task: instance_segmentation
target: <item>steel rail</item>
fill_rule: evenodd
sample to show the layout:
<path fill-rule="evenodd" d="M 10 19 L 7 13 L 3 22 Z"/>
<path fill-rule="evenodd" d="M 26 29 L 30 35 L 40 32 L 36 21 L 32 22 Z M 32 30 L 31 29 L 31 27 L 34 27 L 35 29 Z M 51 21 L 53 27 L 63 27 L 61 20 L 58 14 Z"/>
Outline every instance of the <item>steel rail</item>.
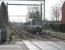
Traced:
<path fill-rule="evenodd" d="M 42 50 L 40 47 L 33 43 L 31 40 L 29 40 L 28 38 L 21 35 L 20 32 L 18 32 L 18 35 L 19 35 L 24 38 L 25 40 L 27 40 L 32 43 L 33 45 L 36 46 L 38 49 Z M 24 32 L 20 31 L 25 34 Z M 27 36 L 28 34 L 26 34 Z M 19 30 L 18 30 L 19 31 Z M 30 36 L 29 37 L 30 37 Z"/>
<path fill-rule="evenodd" d="M 58 49 L 60 50 L 62 49 L 52 44 L 47 43 L 48 45 Z M 33 44 L 38 47 L 40 46 L 38 46 L 34 43 Z M 50 35 L 45 35 L 48 36 Z M 43 35 L 43 37 L 44 37 L 44 36 Z M 47 36 L 47 38 L 48 38 L 48 37 Z M 54 37 L 53 36 L 53 38 L 54 38 Z M 58 38 L 57 37 L 57 39 L 58 39 Z M 61 40 L 61 39 L 60 38 L 60 40 Z M 32 42 L 31 41 L 31 43 L 32 43 Z M 40 47 L 40 48 L 41 48 L 42 47 Z"/>
<path fill-rule="evenodd" d="M 49 37 L 51 37 L 56 38 L 61 40 L 65 40 L 64 38 L 63 38 L 52 36 L 48 34 L 44 34 L 45 32 L 44 33 L 42 32 L 40 33 L 43 34 L 38 36 L 44 37 L 49 39 Z M 28 35 L 32 37 L 34 36 L 31 36 L 30 32 Z M 20 31 L 24 32 L 25 31 L 19 30 Z M 27 34 L 27 33 L 26 32 L 26 34 Z"/>
<path fill-rule="evenodd" d="M 61 40 L 65 40 L 64 38 L 56 37 L 57 36 L 52 36 L 48 34 L 43 34 L 43 31 L 41 36 L 44 37 L 45 35 L 48 39 L 48 36 L 54 38 L 60 39 Z"/>

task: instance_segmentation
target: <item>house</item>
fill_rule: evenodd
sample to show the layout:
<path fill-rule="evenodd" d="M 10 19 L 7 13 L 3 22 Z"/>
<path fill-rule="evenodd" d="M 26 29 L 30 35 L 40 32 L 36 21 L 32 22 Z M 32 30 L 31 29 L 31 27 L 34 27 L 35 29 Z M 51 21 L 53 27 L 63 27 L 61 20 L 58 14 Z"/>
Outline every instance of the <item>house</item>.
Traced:
<path fill-rule="evenodd" d="M 62 27 L 62 31 L 65 32 L 65 1 L 62 7 L 62 21 L 61 19 Z"/>

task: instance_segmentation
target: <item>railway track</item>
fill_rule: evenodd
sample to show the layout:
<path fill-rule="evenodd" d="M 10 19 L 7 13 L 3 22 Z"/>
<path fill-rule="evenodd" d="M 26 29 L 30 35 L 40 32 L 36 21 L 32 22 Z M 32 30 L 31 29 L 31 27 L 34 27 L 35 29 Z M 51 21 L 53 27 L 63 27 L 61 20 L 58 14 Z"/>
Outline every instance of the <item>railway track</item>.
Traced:
<path fill-rule="evenodd" d="M 38 50 L 44 50 L 44 47 L 43 49 L 44 45 L 46 45 L 51 48 L 55 49 L 59 49 L 60 50 L 64 48 L 59 48 L 62 47 L 61 44 L 57 43 L 54 41 L 53 40 L 55 39 L 51 40 L 47 40 L 53 38 L 55 37 L 50 37 L 49 39 L 49 36 L 47 35 L 42 35 L 35 37 L 35 35 L 31 35 L 31 34 L 26 32 L 21 29 L 22 30 L 18 29 L 17 28 L 18 33 L 23 39 L 27 40 L 34 45 L 34 47 L 38 48 Z M 45 42 L 44 38 L 48 41 L 50 41 L 50 44 L 49 42 Z M 38 40 L 40 41 L 37 41 L 31 40 L 35 38 L 35 40 L 39 39 Z M 22 34 L 23 35 L 20 34 L 21 32 Z M 42 44 L 43 46 L 43 47 L 41 46 Z M 57 39 L 59 38 L 54 38 Z M 61 40 L 61 39 L 60 38 L 60 40 Z M 57 40 L 56 39 L 56 41 L 57 41 Z M 26 41 L 25 40 L 25 42 L 26 42 Z M 41 44 L 41 42 L 42 42 L 42 43 Z M 58 46 L 59 46 L 60 47 L 58 47 Z M 36 48 L 36 50 L 37 50 L 37 49 Z"/>
<path fill-rule="evenodd" d="M 43 31 L 41 36 L 43 37 L 50 38 L 48 37 L 58 39 L 64 41 L 65 41 L 65 39 L 63 38 L 58 37 L 49 35 L 50 34 L 44 34 Z"/>
<path fill-rule="evenodd" d="M 51 40 L 57 39 L 58 40 L 63 40 L 64 42 L 65 39 L 60 38 L 53 36 L 52 36 L 45 34 L 42 32 L 42 35 L 37 35 L 40 37 L 45 38 Z M 19 30 L 17 31 L 20 31 L 26 34 L 31 37 L 36 38 L 35 35 L 32 34 L 26 31 L 22 30 L 17 29 Z"/>
<path fill-rule="evenodd" d="M 32 39 L 32 38 L 35 38 L 35 37 L 32 37 L 30 35 L 28 36 L 28 34 L 26 34 L 21 31 L 21 32 L 19 32 L 19 30 L 17 31 L 20 33 L 22 32 L 22 33 L 26 35 L 23 35 L 23 36 L 20 34 L 20 36 L 22 36 L 25 40 L 27 40 L 32 43 L 35 47 L 37 47 L 39 50 L 43 50 L 43 48 L 39 45 L 38 44 L 42 44 L 37 42 L 36 43 L 30 40 L 30 38 Z M 50 44 L 50 43 L 46 43 L 45 45 L 47 44 L 47 45 L 52 46 L 52 48 L 54 48 L 54 49 L 56 48 L 57 49 L 61 50 L 61 49 L 59 49 L 59 47 L 55 46 L 56 45 Z M 44 44 L 44 41 L 43 44 Z M 55 43 L 55 42 L 52 42 Z M 30 37 L 29 37 L 30 36 Z M 43 40 L 42 40 L 43 41 Z M 36 50 L 37 50 L 37 49 Z"/>
<path fill-rule="evenodd" d="M 27 40 L 34 45 L 34 48 L 35 46 L 38 50 L 42 50 L 40 47 L 33 43 L 30 39 L 34 39 L 35 38 L 31 35 L 19 30 L 17 30 L 17 34 L 22 38 L 25 40 Z M 22 36 L 21 34 L 22 32 Z"/>
<path fill-rule="evenodd" d="M 42 32 L 42 35 L 38 35 L 44 38 L 50 39 L 53 38 L 59 39 L 65 41 L 65 39 L 63 38 L 52 36 L 46 33 L 46 34 Z M 24 27 L 22 26 L 17 28 L 20 28 L 20 29 L 17 29 L 20 31 L 22 30 L 19 30 L 22 29 L 23 29 L 23 33 L 24 31 L 26 34 L 29 34 L 29 36 L 31 36 L 31 37 L 36 36 L 32 34 L 32 35 L 34 36 L 32 36 L 31 35 L 28 31 L 28 33 L 25 32 L 26 31 L 22 28 L 21 27 Z"/>

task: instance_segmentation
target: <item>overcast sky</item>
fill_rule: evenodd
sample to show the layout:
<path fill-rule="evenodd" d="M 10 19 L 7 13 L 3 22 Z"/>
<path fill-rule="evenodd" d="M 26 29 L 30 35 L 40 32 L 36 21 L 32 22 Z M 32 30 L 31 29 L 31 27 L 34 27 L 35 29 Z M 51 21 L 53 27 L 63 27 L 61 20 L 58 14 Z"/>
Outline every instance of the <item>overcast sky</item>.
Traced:
<path fill-rule="evenodd" d="M 52 8 L 55 6 L 60 7 L 61 10 L 63 4 L 63 2 L 62 4 L 63 0 L 46 0 L 46 18 L 49 20 L 53 20 L 50 18 L 53 18 L 49 16 L 52 16 Z M 61 16 L 60 17 L 61 19 Z"/>
<path fill-rule="evenodd" d="M 56 6 L 61 7 L 62 7 L 62 2 L 61 1 L 63 0 L 46 0 L 46 5 L 45 10 L 46 8 L 45 13 L 46 11 L 45 16 L 47 20 L 51 20 L 52 16 L 51 18 L 51 11 L 52 7 Z M 23 15 L 23 16 L 27 14 L 28 11 L 27 6 L 8 6 L 8 12 L 9 16 L 14 15 Z M 25 22 L 26 21 L 26 17 L 18 17 L 20 18 L 16 17 L 9 17 L 9 19 L 11 22 L 15 21 L 18 22 L 22 22 L 20 21 Z M 10 2 L 12 1 L 7 1 L 5 2 L 12 3 L 16 3 L 21 4 L 21 3 L 25 4 L 23 3 L 31 4 L 29 3 L 36 4 L 40 4 L 40 2 L 32 2 L 34 1 L 30 2 L 26 2 L 20 1 L 16 1 Z M 44 18 L 44 17 L 43 16 L 43 18 Z"/>
<path fill-rule="evenodd" d="M 32 7 L 31 6 L 23 5 L 17 5 L 19 6 L 15 5 L 10 5 L 8 7 L 8 9 L 9 21 L 14 22 L 25 22 L 27 17 L 28 11 L 28 7 Z M 40 2 L 39 2 L 31 1 L 33 2 L 29 1 L 31 2 L 27 1 L 29 2 L 25 1 L 14 1 L 16 2 L 12 1 L 14 2 L 8 1 L 9 4 L 11 3 L 12 4 L 12 3 L 15 4 L 38 4 L 39 6 Z M 34 7 L 34 6 L 33 5 L 33 7 Z"/>

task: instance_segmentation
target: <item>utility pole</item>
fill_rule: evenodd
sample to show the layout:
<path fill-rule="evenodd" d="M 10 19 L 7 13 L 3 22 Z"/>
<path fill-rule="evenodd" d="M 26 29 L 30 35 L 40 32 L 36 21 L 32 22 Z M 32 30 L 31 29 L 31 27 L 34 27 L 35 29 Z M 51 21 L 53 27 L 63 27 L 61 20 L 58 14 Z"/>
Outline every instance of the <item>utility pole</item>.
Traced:
<path fill-rule="evenodd" d="M 44 1 L 44 33 L 45 31 L 45 0 Z"/>
<path fill-rule="evenodd" d="M 41 4 L 41 9 L 40 7 L 41 12 L 40 16 L 42 20 L 42 2 Z"/>
<path fill-rule="evenodd" d="M 44 3 L 44 20 L 42 23 L 43 24 L 44 21 L 44 25 L 43 28 L 44 26 L 44 33 L 45 31 L 45 0 L 43 1 Z M 42 5 L 43 5 L 41 1 L 40 11 L 41 11 L 40 15 L 42 20 Z"/>

